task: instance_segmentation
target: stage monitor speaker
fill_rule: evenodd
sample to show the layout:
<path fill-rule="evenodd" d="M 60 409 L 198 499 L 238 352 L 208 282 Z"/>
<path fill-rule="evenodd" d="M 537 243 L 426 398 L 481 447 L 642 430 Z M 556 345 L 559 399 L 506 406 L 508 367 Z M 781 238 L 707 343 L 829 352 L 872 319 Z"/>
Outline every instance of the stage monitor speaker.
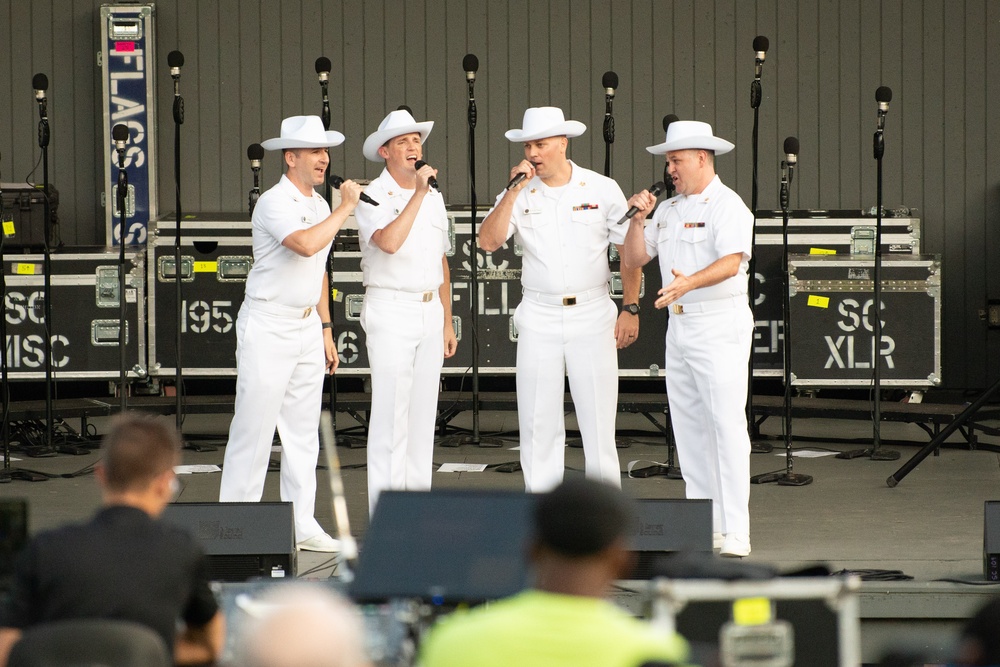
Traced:
<path fill-rule="evenodd" d="M 361 549 L 355 578 L 349 593 L 358 602 L 374 602 L 400 598 L 422 599 L 439 604 L 493 600 L 513 594 L 531 585 L 527 561 L 536 495 L 518 492 L 453 490 L 436 490 L 427 492 L 385 491 L 381 493 Z"/>
<path fill-rule="evenodd" d="M 987 581 L 1000 582 L 1000 501 L 985 501 L 984 510 L 984 576 Z"/>
<path fill-rule="evenodd" d="M 163 519 L 186 529 L 199 541 L 206 553 L 208 562 L 208 575 L 211 580 L 228 581 L 243 581 L 256 578 L 294 577 L 296 558 L 292 502 L 237 503 L 233 502 L 207 502 L 203 503 L 172 503 L 164 510 Z"/>
<path fill-rule="evenodd" d="M 712 509 L 711 500 L 660 499 L 638 499 L 633 503 L 636 510 L 636 519 L 629 537 L 630 547 L 636 557 L 636 563 L 631 577 L 635 579 L 651 579 L 658 569 L 658 563 L 668 554 L 678 552 L 712 552 Z"/>

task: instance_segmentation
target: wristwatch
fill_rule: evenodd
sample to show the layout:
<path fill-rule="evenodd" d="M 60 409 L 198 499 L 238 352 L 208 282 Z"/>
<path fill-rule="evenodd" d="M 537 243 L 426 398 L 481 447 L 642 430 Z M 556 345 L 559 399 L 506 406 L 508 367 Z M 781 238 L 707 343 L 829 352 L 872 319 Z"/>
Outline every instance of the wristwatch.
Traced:
<path fill-rule="evenodd" d="M 333 323 L 331 322 L 323 322 L 322 325 L 322 329 L 333 329 Z"/>
<path fill-rule="evenodd" d="M 640 312 L 640 306 L 634 302 L 630 304 L 624 304 L 622 307 L 622 311 L 633 315 L 638 316 Z"/>

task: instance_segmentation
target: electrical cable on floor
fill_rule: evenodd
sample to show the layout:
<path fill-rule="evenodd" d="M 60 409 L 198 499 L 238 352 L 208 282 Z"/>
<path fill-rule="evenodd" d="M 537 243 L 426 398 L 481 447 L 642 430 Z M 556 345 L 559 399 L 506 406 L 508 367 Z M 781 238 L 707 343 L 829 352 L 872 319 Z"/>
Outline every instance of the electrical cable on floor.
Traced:
<path fill-rule="evenodd" d="M 831 573 L 831 576 L 857 576 L 863 581 L 880 581 L 884 582 L 891 581 L 909 581 L 914 579 L 914 577 L 906 574 L 901 570 L 866 569 L 850 570 L 845 569 Z"/>

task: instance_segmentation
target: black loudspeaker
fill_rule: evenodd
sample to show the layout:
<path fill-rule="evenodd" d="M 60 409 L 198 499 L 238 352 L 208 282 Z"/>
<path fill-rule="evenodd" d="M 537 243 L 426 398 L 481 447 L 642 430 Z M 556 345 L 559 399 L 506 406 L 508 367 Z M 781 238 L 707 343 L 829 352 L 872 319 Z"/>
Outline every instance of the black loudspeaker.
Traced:
<path fill-rule="evenodd" d="M 535 495 L 517 492 L 454 490 L 436 490 L 427 492 L 385 491 L 381 493 L 361 549 L 355 578 L 350 589 L 350 596 L 360 602 L 374 602 L 397 598 L 423 599 L 438 604 L 493 600 L 514 594 L 530 585 L 530 573 L 527 565 Z"/>
<path fill-rule="evenodd" d="M 209 579 L 221 581 L 243 581 L 256 578 L 281 578 L 294 576 L 296 557 L 292 503 L 288 502 L 233 503 L 208 502 L 204 503 L 171 503 L 164 512 L 162 518 L 187 530 L 200 542 L 207 556 Z"/>
<path fill-rule="evenodd" d="M 984 512 L 984 576 L 987 581 L 1000 582 L 1000 501 L 985 501 Z"/>
<path fill-rule="evenodd" d="M 638 499 L 633 503 L 636 510 L 636 519 L 629 537 L 631 549 L 636 557 L 636 564 L 632 574 L 633 579 L 650 579 L 658 569 L 658 562 L 667 554 L 677 552 L 712 552 L 712 511 L 711 500 L 659 499 Z"/>

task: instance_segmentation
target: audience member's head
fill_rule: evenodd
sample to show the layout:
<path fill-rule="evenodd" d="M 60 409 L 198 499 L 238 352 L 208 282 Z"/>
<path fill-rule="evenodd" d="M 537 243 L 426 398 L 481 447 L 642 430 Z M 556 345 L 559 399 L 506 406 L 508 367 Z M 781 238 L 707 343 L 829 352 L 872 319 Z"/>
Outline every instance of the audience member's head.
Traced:
<path fill-rule="evenodd" d="M 626 544 L 626 536 L 633 517 L 628 500 L 621 491 L 606 484 L 583 478 L 569 478 L 552 491 L 539 497 L 535 512 L 535 529 L 533 555 L 536 571 L 536 587 L 546 590 L 580 594 L 599 594 L 596 589 L 627 573 L 631 560 Z"/>
<path fill-rule="evenodd" d="M 982 606 L 963 628 L 960 639 L 958 663 L 964 665 L 1000 665 L 1000 597 L 996 597 Z"/>
<path fill-rule="evenodd" d="M 104 439 L 102 449 L 103 457 L 97 468 L 97 476 L 107 504 L 136 504 L 157 516 L 171 499 L 176 481 L 173 468 L 180 460 L 181 440 L 174 426 L 152 416 L 136 413 L 130 413 L 116 417 Z"/>
<path fill-rule="evenodd" d="M 252 617 L 241 629 L 235 650 L 235 663 L 243 667 L 363 667 L 369 665 L 365 650 L 363 621 L 357 610 L 351 603 L 322 586 L 302 583 L 292 583 L 274 587 L 254 602 L 249 612 Z"/>

